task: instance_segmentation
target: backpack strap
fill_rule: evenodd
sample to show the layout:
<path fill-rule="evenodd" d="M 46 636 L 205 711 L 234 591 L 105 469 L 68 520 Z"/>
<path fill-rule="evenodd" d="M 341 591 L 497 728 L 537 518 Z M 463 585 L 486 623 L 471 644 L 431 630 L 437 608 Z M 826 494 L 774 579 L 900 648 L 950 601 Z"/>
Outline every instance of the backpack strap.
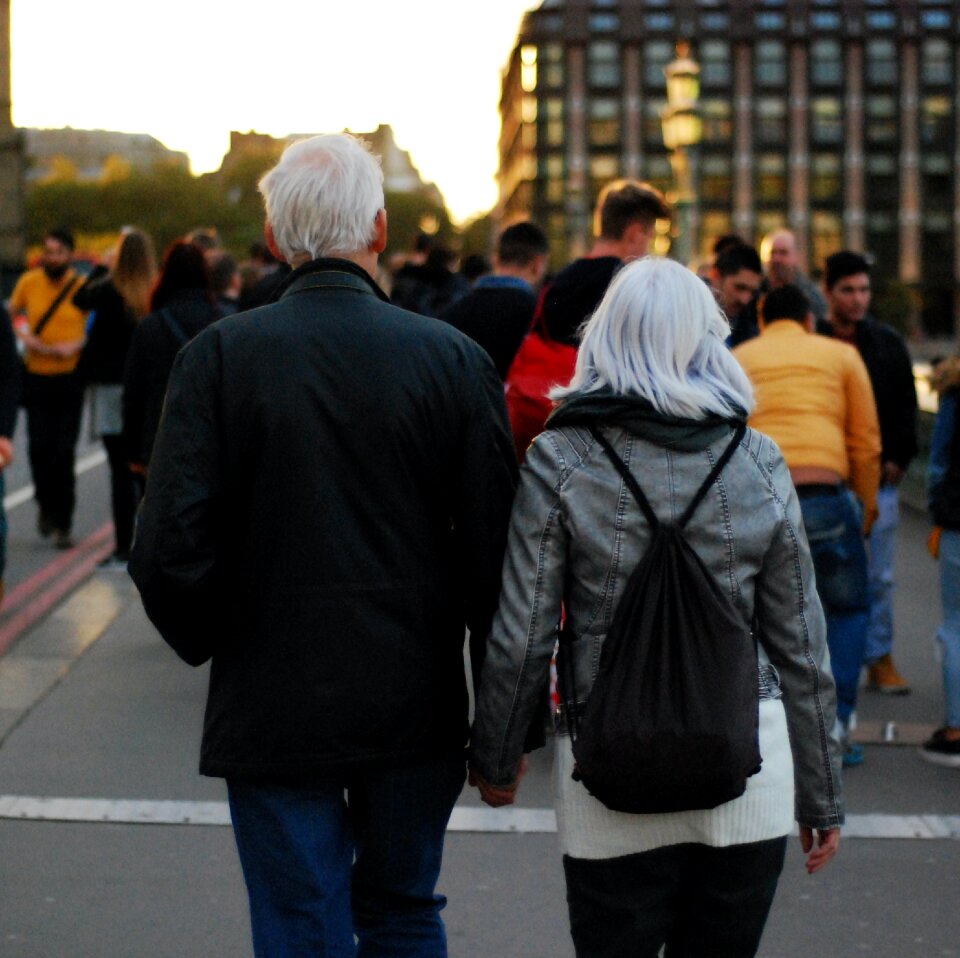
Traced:
<path fill-rule="evenodd" d="M 598 429 L 591 427 L 590 432 L 603 449 L 605 453 L 617 470 L 638 503 L 652 530 L 656 530 L 660 523 L 649 502 L 633 475 L 606 438 Z"/>
<path fill-rule="evenodd" d="M 746 431 L 746 424 L 741 421 L 736 428 L 732 439 L 696 493 L 677 523 L 680 528 L 684 528 L 711 486 L 727 464 L 739 445 Z"/>
<path fill-rule="evenodd" d="M 656 530 L 660 524 L 648 500 L 630 470 L 615 451 L 610 443 L 597 428 L 591 427 L 590 432 L 600 445 L 623 479 L 639 505 L 652 530 Z M 733 437 L 681 516 L 677 524 L 679 528 L 685 527 L 711 486 L 715 481 L 738 447 L 746 431 L 746 423 L 740 422 L 735 429 Z"/>

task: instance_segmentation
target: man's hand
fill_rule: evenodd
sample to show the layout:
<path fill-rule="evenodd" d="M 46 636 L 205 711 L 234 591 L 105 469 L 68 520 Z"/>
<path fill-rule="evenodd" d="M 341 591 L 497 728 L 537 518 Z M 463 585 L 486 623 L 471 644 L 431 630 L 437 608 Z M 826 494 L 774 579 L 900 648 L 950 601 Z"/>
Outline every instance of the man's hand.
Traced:
<path fill-rule="evenodd" d="M 14 447 L 10 438 L 6 437 L 0 436 L 0 470 L 4 469 L 14 461 L 15 457 Z"/>
<path fill-rule="evenodd" d="M 821 869 L 831 861 L 838 850 L 840 839 L 840 828 L 817 830 L 816 846 L 814 849 L 814 831 L 810 827 L 800 826 L 799 831 L 802 850 L 807 856 L 806 867 L 808 874 L 813 874 Z"/>
<path fill-rule="evenodd" d="M 521 760 L 517 773 L 517 777 L 511 785 L 503 787 L 496 787 L 487 782 L 474 768 L 470 768 L 468 778 L 469 785 L 479 788 L 481 798 L 485 803 L 495 808 L 509 805 L 514 803 L 517 789 L 528 768 L 528 762 L 525 754 Z"/>

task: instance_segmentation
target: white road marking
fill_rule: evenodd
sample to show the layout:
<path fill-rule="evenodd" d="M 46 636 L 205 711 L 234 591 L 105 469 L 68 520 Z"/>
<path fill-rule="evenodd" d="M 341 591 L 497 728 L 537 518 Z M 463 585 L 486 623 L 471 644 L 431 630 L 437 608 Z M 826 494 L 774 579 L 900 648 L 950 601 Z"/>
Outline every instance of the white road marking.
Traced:
<path fill-rule="evenodd" d="M 33 499 L 35 491 L 33 484 L 28 484 L 7 495 L 3 500 L 4 508 L 9 511 Z M 107 459 L 105 451 L 101 449 L 87 455 L 76 461 L 75 468 L 75 475 L 80 475 L 104 463 Z"/>
<path fill-rule="evenodd" d="M 6 795 L 0 797 L 0 818 L 39 821 L 129 824 L 225 826 L 231 824 L 227 802 L 90 799 L 80 798 L 50 798 Z M 960 839 L 960 816 L 870 814 L 848 815 L 844 831 L 845 838 L 882 839 Z M 553 809 L 508 808 L 500 809 L 462 806 L 454 809 L 448 829 L 453 832 L 486 833 L 556 833 L 556 819 Z"/>

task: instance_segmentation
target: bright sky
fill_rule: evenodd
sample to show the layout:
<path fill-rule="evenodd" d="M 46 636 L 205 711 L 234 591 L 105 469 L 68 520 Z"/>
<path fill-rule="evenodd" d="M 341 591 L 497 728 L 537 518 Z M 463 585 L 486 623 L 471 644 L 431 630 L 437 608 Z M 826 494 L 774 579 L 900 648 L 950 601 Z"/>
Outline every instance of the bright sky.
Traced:
<path fill-rule="evenodd" d="M 218 168 L 232 129 L 276 135 L 374 129 L 382 122 L 392 125 L 399 147 L 409 151 L 423 178 L 438 185 L 455 220 L 462 221 L 495 205 L 500 74 L 515 41 L 523 13 L 539 5 L 539 0 L 491 0 L 469 5 L 458 0 L 281 0 L 263 3 L 246 0 L 85 0 L 81 3 L 11 0 L 13 122 L 24 127 L 103 129 L 152 134 L 170 148 L 188 152 L 195 174 Z"/>

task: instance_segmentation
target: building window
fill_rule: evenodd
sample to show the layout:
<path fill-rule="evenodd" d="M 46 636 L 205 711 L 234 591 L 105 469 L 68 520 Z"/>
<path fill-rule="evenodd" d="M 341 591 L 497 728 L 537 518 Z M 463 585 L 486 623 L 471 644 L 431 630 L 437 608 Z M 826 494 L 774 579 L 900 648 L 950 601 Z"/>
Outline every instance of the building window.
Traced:
<path fill-rule="evenodd" d="M 883 39 L 874 39 L 867 42 L 866 47 L 866 66 L 867 78 L 870 83 L 876 85 L 889 85 L 896 84 L 898 77 L 897 48 L 894 41 Z"/>
<path fill-rule="evenodd" d="M 700 195 L 702 199 L 709 202 L 728 203 L 732 194 L 732 167 L 730 155 L 708 154 L 703 157 L 701 168 Z"/>
<path fill-rule="evenodd" d="M 778 97 L 759 97 L 756 102 L 756 120 L 755 135 L 758 142 L 767 143 L 778 143 L 786 141 L 786 102 L 784 98 Z"/>
<path fill-rule="evenodd" d="M 616 179 L 619 174 L 619 157 L 615 154 L 605 155 L 592 155 L 589 160 L 590 172 L 591 177 L 596 185 L 601 187 L 611 180 Z"/>
<path fill-rule="evenodd" d="M 837 86 L 843 83 L 843 57 L 841 45 L 838 40 L 828 39 L 819 39 L 813 41 L 810 46 L 810 79 L 812 84 L 818 86 Z"/>
<path fill-rule="evenodd" d="M 701 15 L 701 27 L 704 31 L 715 32 L 725 32 L 729 30 L 730 23 L 728 14 L 719 12 L 710 12 Z"/>
<path fill-rule="evenodd" d="M 591 31 L 596 32 L 610 32 L 618 30 L 620 26 L 620 19 L 618 15 L 609 13 L 595 13 L 590 16 L 589 26 Z"/>
<path fill-rule="evenodd" d="M 866 20 L 868 28 L 874 30 L 891 30 L 895 29 L 897 22 L 897 15 L 891 11 L 882 11 L 874 12 L 872 11 L 867 13 Z"/>
<path fill-rule="evenodd" d="M 778 211 L 765 211 L 758 211 L 756 215 L 756 222 L 757 234 L 761 236 L 766 236 L 775 231 L 785 228 L 787 224 L 785 213 Z"/>
<path fill-rule="evenodd" d="M 668 156 L 662 155 L 648 155 L 645 159 L 645 177 L 651 184 L 665 193 L 670 191 L 673 187 L 673 174 Z"/>
<path fill-rule="evenodd" d="M 564 110 L 564 104 L 562 99 L 558 97 L 549 97 L 542 100 L 543 109 L 541 115 L 545 122 L 545 143 L 549 146 L 563 146 L 565 139 Z"/>
<path fill-rule="evenodd" d="M 828 256 L 842 248 L 842 224 L 840 216 L 834 213 L 825 211 L 813 211 L 811 219 L 812 257 L 811 265 L 816 268 L 820 268 Z"/>
<path fill-rule="evenodd" d="M 937 176 L 948 176 L 952 170 L 951 160 L 948 154 L 944 153 L 932 153 L 928 152 L 922 156 L 920 165 L 923 173 L 932 177 Z"/>
<path fill-rule="evenodd" d="M 588 81 L 591 86 L 598 87 L 615 87 L 619 85 L 621 80 L 619 47 L 617 43 L 608 41 L 597 41 L 588 45 Z"/>
<path fill-rule="evenodd" d="M 730 100 L 725 98 L 712 98 L 699 101 L 703 127 L 703 140 L 707 143 L 720 144 L 729 143 L 732 138 L 732 110 Z"/>
<path fill-rule="evenodd" d="M 754 71 L 756 83 L 761 86 L 781 86 L 786 82 L 787 68 L 787 59 L 785 45 L 781 41 L 768 40 L 758 42 L 755 47 Z"/>
<path fill-rule="evenodd" d="M 811 162 L 810 195 L 814 202 L 840 202 L 842 194 L 842 165 L 840 155 L 833 153 L 818 153 L 813 155 Z"/>
<path fill-rule="evenodd" d="M 839 13 L 833 12 L 816 11 L 812 14 L 811 23 L 814 30 L 829 32 L 841 30 L 841 18 Z"/>
<path fill-rule="evenodd" d="M 921 21 L 923 26 L 928 29 L 949 29 L 951 25 L 951 17 L 949 11 L 945 10 L 931 10 L 921 12 Z"/>
<path fill-rule="evenodd" d="M 952 81 L 952 71 L 951 48 L 949 42 L 940 38 L 931 38 L 923 42 L 921 58 L 922 79 L 924 84 L 932 86 L 949 85 Z"/>
<path fill-rule="evenodd" d="M 786 159 L 782 154 L 760 154 L 756 159 L 756 193 L 758 201 L 764 203 L 783 203 L 787 192 Z"/>
<path fill-rule="evenodd" d="M 652 13 L 645 16 L 646 28 L 651 31 L 669 31 L 673 30 L 674 18 L 672 14 L 666 13 Z"/>
<path fill-rule="evenodd" d="M 755 17 L 755 22 L 757 29 L 762 31 L 777 32 L 785 30 L 785 18 L 783 14 L 778 12 L 758 12 Z"/>
<path fill-rule="evenodd" d="M 891 95 L 873 95 L 868 98 L 865 105 L 866 119 L 866 140 L 871 143 L 891 143 L 897 141 L 899 133 L 899 127 L 896 98 Z"/>
<path fill-rule="evenodd" d="M 951 99 L 944 95 L 924 97 L 921 104 L 921 138 L 923 143 L 927 145 L 946 145 L 952 140 L 952 116 Z"/>
<path fill-rule="evenodd" d="M 644 46 L 644 82 L 646 87 L 656 89 L 665 89 L 666 84 L 664 72 L 664 68 L 673 59 L 674 47 L 670 42 L 658 41 L 649 41 Z"/>
<path fill-rule="evenodd" d="M 720 40 L 707 40 L 700 43 L 699 53 L 701 72 L 700 76 L 703 87 L 720 86 L 730 85 L 731 77 L 730 47 L 728 42 Z"/>
<path fill-rule="evenodd" d="M 595 98 L 590 101 L 589 110 L 589 143 L 594 146 L 607 146 L 619 143 L 621 135 L 620 120 L 620 105 L 618 99 L 608 98 Z"/>
<path fill-rule="evenodd" d="M 562 203 L 565 195 L 565 181 L 564 158 L 560 155 L 547 155 L 541 163 L 541 173 L 546 183 L 546 200 L 551 203 Z"/>
<path fill-rule="evenodd" d="M 558 43 L 548 43 L 541 46 L 539 54 L 540 82 L 542 86 L 554 88 L 562 87 L 565 79 L 564 64 L 564 50 L 562 45 Z"/>
<path fill-rule="evenodd" d="M 811 101 L 810 120 L 810 129 L 811 141 L 815 143 L 828 144 L 840 143 L 843 139 L 843 116 L 841 100 L 837 97 L 816 97 Z"/>

